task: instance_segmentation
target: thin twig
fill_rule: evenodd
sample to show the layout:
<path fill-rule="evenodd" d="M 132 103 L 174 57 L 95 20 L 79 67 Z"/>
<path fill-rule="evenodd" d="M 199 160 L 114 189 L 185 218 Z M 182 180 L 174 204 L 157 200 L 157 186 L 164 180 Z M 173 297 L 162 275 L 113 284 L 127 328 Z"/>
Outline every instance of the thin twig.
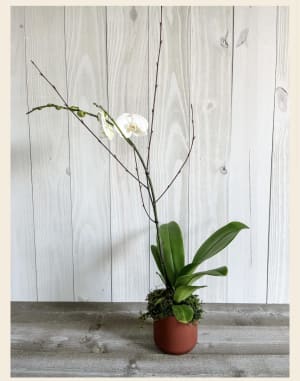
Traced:
<path fill-rule="evenodd" d="M 25 114 L 27 115 L 35 111 L 39 111 L 45 108 L 55 108 L 56 110 L 60 110 L 62 109 L 70 111 L 79 112 L 83 113 L 83 116 L 88 115 L 97 118 L 97 115 L 94 114 L 87 111 L 83 110 L 76 106 L 70 106 L 68 107 L 54 104 L 50 103 L 49 104 L 38 106 L 33 108 Z"/>
<path fill-rule="evenodd" d="M 150 155 L 150 151 L 152 139 L 153 131 L 154 115 L 156 98 L 158 83 L 158 77 L 159 65 L 161 49 L 162 41 L 162 7 L 161 5 L 160 22 L 160 27 L 159 46 L 158 55 L 156 65 L 156 71 L 155 84 L 153 100 L 153 104 L 151 112 L 152 113 L 151 120 L 150 134 L 149 139 L 147 151 L 147 170 L 149 169 Z"/>
<path fill-rule="evenodd" d="M 146 214 L 150 220 L 151 222 L 155 223 L 154 219 L 150 216 L 150 214 L 147 210 L 145 206 L 142 190 L 142 188 L 140 184 L 139 185 L 140 195 L 142 203 L 143 208 Z M 136 153 L 134 150 L 134 155 L 136 170 L 137 175 L 138 179 L 140 179 L 138 167 L 136 155 Z"/>
<path fill-rule="evenodd" d="M 158 202 L 168 190 L 174 182 L 178 176 L 181 172 L 184 166 L 188 160 L 192 150 L 195 138 L 195 131 L 193 113 L 193 107 L 191 103 L 191 115 L 192 129 L 192 133 L 193 133 L 191 145 L 188 152 L 186 157 L 181 166 L 173 178 L 165 189 L 155 201 Z"/>
<path fill-rule="evenodd" d="M 76 113 L 67 103 L 66 101 L 56 88 L 41 71 L 37 65 L 31 59 L 31 62 L 33 65 L 48 84 L 51 86 L 62 101 L 64 105 L 80 122 L 90 133 L 104 148 L 124 169 L 128 174 L 132 176 L 135 180 L 139 182 L 140 185 L 146 188 L 148 187 L 143 183 L 128 169 L 108 147 L 101 141 L 87 125 Z M 97 117 L 98 116 L 90 113 L 91 116 Z M 49 108 L 50 106 L 45 105 Z M 27 113 L 34 111 L 32 110 Z"/>

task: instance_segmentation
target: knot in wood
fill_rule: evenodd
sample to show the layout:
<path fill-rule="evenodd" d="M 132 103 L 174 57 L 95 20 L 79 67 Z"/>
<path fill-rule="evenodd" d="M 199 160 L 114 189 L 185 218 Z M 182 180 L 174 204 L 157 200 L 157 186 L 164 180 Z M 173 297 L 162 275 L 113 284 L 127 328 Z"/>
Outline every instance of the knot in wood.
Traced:
<path fill-rule="evenodd" d="M 229 45 L 225 37 L 221 37 L 220 41 L 220 45 L 225 48 L 228 48 L 229 46 Z"/>
<path fill-rule="evenodd" d="M 130 360 L 129 363 L 129 367 L 133 369 L 137 368 L 137 365 L 135 360 Z"/>
<path fill-rule="evenodd" d="M 223 167 L 220 167 L 220 173 L 224 175 L 228 173 L 227 168 L 225 166 L 221 166 Z"/>

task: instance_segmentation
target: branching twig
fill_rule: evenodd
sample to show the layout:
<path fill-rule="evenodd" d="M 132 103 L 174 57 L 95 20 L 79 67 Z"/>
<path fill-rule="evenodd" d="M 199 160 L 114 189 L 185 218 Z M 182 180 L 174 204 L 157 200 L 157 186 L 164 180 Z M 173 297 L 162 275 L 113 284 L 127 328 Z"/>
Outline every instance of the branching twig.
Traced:
<path fill-rule="evenodd" d="M 153 103 L 151 113 L 152 113 L 151 120 L 150 134 L 149 139 L 147 151 L 147 170 L 149 169 L 150 155 L 151 142 L 152 142 L 153 129 L 154 115 L 156 98 L 158 83 L 158 76 L 159 66 L 160 56 L 162 41 L 162 7 L 161 5 L 160 22 L 160 27 L 159 46 L 158 55 L 156 65 L 155 87 L 154 90 Z"/>
<path fill-rule="evenodd" d="M 62 101 L 66 109 L 68 109 L 80 122 L 90 133 L 104 148 L 124 169 L 128 174 L 132 176 L 135 180 L 139 182 L 140 185 L 146 188 L 148 187 L 143 183 L 122 163 L 118 158 L 97 136 L 77 114 L 78 110 L 75 111 L 72 107 L 68 105 L 66 101 L 56 88 L 41 71 L 37 65 L 31 59 L 31 62 L 33 65 L 48 84 L 51 86 Z M 27 115 L 36 109 L 41 109 L 41 107 L 59 107 L 64 108 L 61 106 L 53 105 L 47 104 L 49 105 L 41 106 L 37 107 L 27 112 Z M 89 115 L 90 115 L 97 118 L 97 115 L 89 113 Z"/>
<path fill-rule="evenodd" d="M 150 214 L 147 210 L 145 206 L 142 190 L 142 188 L 140 184 L 139 185 L 140 196 L 141 198 L 143 208 L 146 214 L 150 220 L 151 222 L 155 223 L 154 219 L 150 216 Z M 134 155 L 136 170 L 137 176 L 140 181 L 140 179 L 138 167 L 136 155 L 136 153 L 134 150 Z"/>
<path fill-rule="evenodd" d="M 191 145 L 188 152 L 186 157 L 181 166 L 173 178 L 165 189 L 155 201 L 158 202 L 168 190 L 174 182 L 178 176 L 181 172 L 184 166 L 188 160 L 193 147 L 194 142 L 195 138 L 195 131 L 193 113 L 193 107 L 191 103 L 191 113 L 192 131 L 193 133 Z"/>

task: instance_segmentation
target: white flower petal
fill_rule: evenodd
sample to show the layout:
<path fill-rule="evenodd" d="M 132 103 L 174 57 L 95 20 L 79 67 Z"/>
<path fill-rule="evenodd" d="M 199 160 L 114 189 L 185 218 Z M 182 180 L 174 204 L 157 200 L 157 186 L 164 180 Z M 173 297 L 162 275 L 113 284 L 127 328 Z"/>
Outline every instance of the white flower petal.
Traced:
<path fill-rule="evenodd" d="M 148 127 L 148 121 L 142 116 L 137 114 L 133 114 L 133 121 L 138 127 L 138 129 L 132 133 L 135 135 L 138 136 L 143 136 L 147 135 Z"/>
<path fill-rule="evenodd" d="M 114 132 L 112 126 L 107 126 L 109 127 L 104 128 L 104 131 L 108 139 L 111 140 L 114 138 Z"/>
<path fill-rule="evenodd" d="M 124 113 L 117 118 L 116 122 L 120 129 L 124 135 L 125 136 L 129 138 L 132 134 L 136 136 L 143 136 L 147 134 L 148 127 L 148 123 L 146 119 L 138 114 L 134 114 Z"/>
<path fill-rule="evenodd" d="M 114 136 L 114 127 L 107 123 L 104 113 L 105 112 L 101 112 L 97 114 L 97 118 L 100 123 L 101 127 L 101 133 L 110 140 L 112 140 Z"/>
<path fill-rule="evenodd" d="M 121 115 L 116 119 L 116 123 L 126 138 L 130 138 L 132 134 L 132 132 L 131 131 L 127 131 L 127 128 L 130 123 L 130 114 L 126 113 L 125 113 Z M 118 132 L 120 136 L 122 136 L 119 130 L 117 128 L 117 132 Z"/>

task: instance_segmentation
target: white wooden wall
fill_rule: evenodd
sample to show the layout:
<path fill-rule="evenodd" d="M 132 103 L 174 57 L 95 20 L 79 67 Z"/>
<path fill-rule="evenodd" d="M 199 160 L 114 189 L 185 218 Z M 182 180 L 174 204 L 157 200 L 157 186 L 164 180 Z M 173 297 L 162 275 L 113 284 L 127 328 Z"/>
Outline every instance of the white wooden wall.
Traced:
<path fill-rule="evenodd" d="M 149 250 L 149 243 L 155 240 L 154 231 L 142 209 L 137 185 L 72 116 L 62 111 L 46 110 L 26 116 L 25 112 L 36 105 L 60 101 L 29 62 L 32 58 L 71 103 L 93 110 L 92 102 L 102 103 L 115 117 L 124 112 L 135 112 L 150 118 L 159 35 L 160 7 L 11 7 L 11 134 L 12 224 L 11 229 L 12 251 L 12 300 L 44 301 L 143 301 L 148 291 L 160 285 Z M 159 194 L 185 158 L 191 137 L 190 102 L 194 107 L 196 141 L 188 165 L 159 205 L 160 222 L 175 220 L 182 226 L 187 253 L 190 259 L 203 240 L 215 230 L 231 220 L 240 220 L 250 226 L 223 253 L 207 262 L 203 268 L 228 264 L 230 274 L 225 278 L 206 278 L 207 287 L 199 295 L 206 302 L 288 303 L 288 7 L 164 7 L 163 12 L 163 39 L 155 120 L 151 168 L 155 188 Z M 132 154 L 122 140 L 116 139 L 109 146 L 130 168 L 134 168 Z M 147 137 L 137 141 L 142 152 L 146 153 Z M 92 120 L 90 126 L 98 134 L 98 125 Z"/>

